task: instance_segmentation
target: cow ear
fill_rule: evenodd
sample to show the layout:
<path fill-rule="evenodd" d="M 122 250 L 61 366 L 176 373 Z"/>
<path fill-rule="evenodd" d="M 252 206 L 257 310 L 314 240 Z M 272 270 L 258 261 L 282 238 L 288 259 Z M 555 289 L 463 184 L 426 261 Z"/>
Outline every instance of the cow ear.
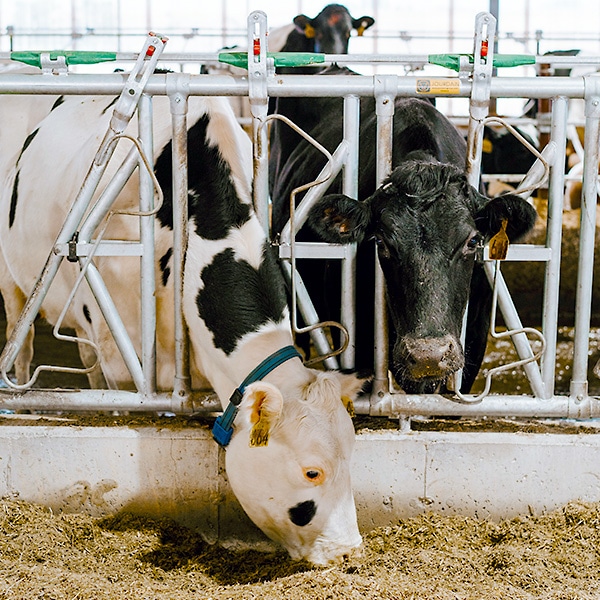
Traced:
<path fill-rule="evenodd" d="M 344 374 L 340 373 L 339 375 L 341 378 L 342 395 L 341 399 L 344 406 L 351 417 L 355 417 L 354 401 L 361 390 L 367 381 L 366 379 L 361 379 L 353 374 Z"/>
<path fill-rule="evenodd" d="M 296 29 L 299 33 L 304 34 L 305 37 L 310 39 L 315 37 L 315 31 L 311 23 L 311 19 L 303 14 L 301 14 L 296 16 L 293 20 Z"/>
<path fill-rule="evenodd" d="M 362 202 L 341 194 L 325 196 L 316 203 L 309 213 L 309 224 L 318 236 L 326 242 L 345 244 L 362 241 L 366 234 L 369 223 L 370 210 L 367 202 Z"/>
<path fill-rule="evenodd" d="M 511 242 L 517 241 L 533 229 L 537 216 L 535 209 L 529 202 L 513 194 L 507 194 L 498 196 L 488 201 L 476 214 L 475 221 L 477 229 L 485 235 L 488 239 L 501 230 L 503 220 L 506 220 L 506 232 Z"/>
<path fill-rule="evenodd" d="M 246 389 L 239 408 L 238 418 L 244 431 L 249 431 L 249 446 L 254 447 L 267 446 L 271 432 L 280 418 L 283 402 L 282 393 L 274 386 L 261 381 L 250 385 Z"/>
<path fill-rule="evenodd" d="M 361 378 L 355 374 L 339 373 L 337 374 L 340 379 L 341 384 L 342 398 L 347 398 L 350 400 L 354 400 L 361 391 L 369 379 Z"/>
<path fill-rule="evenodd" d="M 349 374 L 331 371 L 315 371 L 316 378 L 307 386 L 306 391 L 305 399 L 310 402 L 318 402 L 322 407 L 324 402 L 329 402 L 331 407 L 337 408 L 337 402 L 341 401 L 344 407 L 351 417 L 355 417 L 354 405 L 354 401 L 358 394 L 362 389 L 367 380 L 361 379 L 355 374 Z"/>
<path fill-rule="evenodd" d="M 365 30 L 372 26 L 375 22 L 373 18 L 368 16 L 364 16 L 360 18 L 352 20 L 352 24 L 353 28 L 357 31 L 358 36 L 362 36 Z"/>

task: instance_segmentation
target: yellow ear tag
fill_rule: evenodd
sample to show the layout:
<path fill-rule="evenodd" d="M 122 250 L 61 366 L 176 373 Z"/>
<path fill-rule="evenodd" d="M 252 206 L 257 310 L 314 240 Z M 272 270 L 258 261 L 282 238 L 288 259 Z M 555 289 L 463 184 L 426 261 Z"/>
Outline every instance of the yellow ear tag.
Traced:
<path fill-rule="evenodd" d="M 342 402 L 348 413 L 352 418 L 355 417 L 355 413 L 354 406 L 353 402 L 351 398 L 347 396 L 342 396 Z"/>
<path fill-rule="evenodd" d="M 265 411 L 259 411 L 258 419 L 252 428 L 250 435 L 250 446 L 253 447 L 268 446 L 270 427 L 270 419 L 265 413 Z"/>
<path fill-rule="evenodd" d="M 488 139 L 484 139 L 482 143 L 482 152 L 487 154 L 491 154 L 493 150 L 493 143 Z"/>
<path fill-rule="evenodd" d="M 508 220 L 503 218 L 500 231 L 492 237 L 489 243 L 489 258 L 492 260 L 504 260 L 507 256 L 509 241 L 506 231 Z"/>
<path fill-rule="evenodd" d="M 305 37 L 310 39 L 315 37 L 315 29 L 309 24 L 307 24 L 304 29 L 304 33 Z"/>
<path fill-rule="evenodd" d="M 362 25 L 357 28 L 357 34 L 358 36 L 362 36 L 366 28 L 366 27 L 362 26 Z"/>

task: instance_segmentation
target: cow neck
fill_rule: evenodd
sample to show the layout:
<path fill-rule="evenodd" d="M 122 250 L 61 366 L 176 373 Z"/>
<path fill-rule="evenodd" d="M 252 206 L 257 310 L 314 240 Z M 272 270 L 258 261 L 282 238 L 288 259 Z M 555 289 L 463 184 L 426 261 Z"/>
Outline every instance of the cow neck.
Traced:
<path fill-rule="evenodd" d="M 234 391 L 225 410 L 222 415 L 218 417 L 214 424 L 212 432 L 214 438 L 223 448 L 229 444 L 233 431 L 233 423 L 237 414 L 239 405 L 242 399 L 246 387 L 252 383 L 261 380 L 284 363 L 293 358 L 300 358 L 302 361 L 302 357 L 293 345 L 288 345 L 281 348 L 268 356 L 262 361 L 249 373 L 238 387 Z"/>

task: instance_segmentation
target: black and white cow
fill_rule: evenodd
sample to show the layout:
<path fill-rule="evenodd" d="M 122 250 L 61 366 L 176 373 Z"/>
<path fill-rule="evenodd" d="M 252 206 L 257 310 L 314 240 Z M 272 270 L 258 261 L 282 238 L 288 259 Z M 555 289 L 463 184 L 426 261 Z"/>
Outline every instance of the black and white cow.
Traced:
<path fill-rule="evenodd" d="M 329 4 L 322 9 L 316 17 L 311 18 L 303 14 L 298 15 L 293 19 L 294 27 L 290 32 L 281 50 L 283 52 L 311 52 L 327 54 L 348 54 L 348 43 L 353 29 L 360 37 L 368 27 L 374 25 L 374 19 L 369 16 L 354 18 L 345 6 L 338 4 Z M 310 74 L 318 71 L 318 67 L 307 67 L 293 68 L 277 68 L 278 73 L 295 73 Z"/>
<path fill-rule="evenodd" d="M 194 382 L 205 376 L 225 407 L 233 392 L 264 359 L 293 344 L 283 278 L 251 204 L 252 159 L 249 139 L 237 123 L 227 99 L 194 97 L 189 100 L 188 123 L 189 242 L 186 253 L 183 298 L 185 319 L 190 333 Z M 322 564 L 343 555 L 361 543 L 350 479 L 350 458 L 355 436 L 347 405 L 360 389 L 360 381 L 353 376 L 310 370 L 294 355 L 245 389 L 234 424 L 233 436 L 226 450 L 227 474 L 233 490 L 247 514 L 266 534 L 284 546 L 292 556 Z M 64 97 L 4 96 L 0 98 L 2 153 L 0 213 L 0 292 L 13 311 L 8 316 L 10 330 L 14 324 L 15 311 L 30 291 L 54 243 L 55 237 L 89 167 L 110 121 L 114 99 L 109 97 Z M 173 280 L 172 271 L 171 120 L 168 99 L 158 96 L 154 101 L 155 172 L 166 197 L 156 219 L 157 380 L 161 390 L 173 387 Z M 82 285 L 63 322 L 98 345 L 103 376 L 112 387 L 131 387 L 131 379 L 90 290 Z M 94 259 L 138 351 L 140 347 L 139 259 L 98 257 Z M 80 269 L 77 264 L 64 261 L 42 306 L 43 315 L 54 324 Z M 111 219 L 106 238 L 125 240 L 139 240 L 139 226 L 135 217 L 118 214 Z M 114 208 L 137 208 L 139 181 L 132 176 L 119 197 Z M 113 173 L 132 144 L 120 142 L 106 175 Z M 126 132 L 136 136 L 135 118 Z"/>
<path fill-rule="evenodd" d="M 385 184 L 376 189 L 376 119 L 373 99 L 363 98 L 361 104 L 358 201 L 336 194 L 325 197 L 312 209 L 311 222 L 320 239 L 336 243 L 360 242 L 357 271 L 357 317 L 356 365 L 358 369 L 371 369 L 373 364 L 373 256 L 375 245 L 385 275 L 390 322 L 390 367 L 399 385 L 408 393 L 432 392 L 459 368 L 464 367 L 462 390 L 469 391 L 479 369 L 486 345 L 491 292 L 481 265 L 476 264 L 477 253 L 486 239 L 498 231 L 504 218 L 508 219 L 508 235 L 513 241 L 533 227 L 536 213 L 528 203 L 514 196 L 503 196 L 490 200 L 468 185 L 464 170 L 466 146 L 461 134 L 430 102 L 403 97 L 395 101 L 393 137 L 393 173 Z M 274 163 L 275 177 L 272 189 L 274 232 L 280 231 L 288 218 L 290 193 L 296 187 L 314 180 L 325 163 L 324 157 L 308 143 L 302 142 L 292 151 L 282 167 Z M 339 319 L 339 263 L 309 259 L 298 261 L 298 267 L 322 319 Z M 342 98 L 314 99 L 309 101 L 321 114 L 321 120 L 308 132 L 332 152 L 342 138 Z M 465 352 L 460 341 L 461 324 L 468 299 L 470 304 Z M 305 227 L 298 239 L 316 239 Z M 340 177 L 329 191 L 340 191 Z"/>
<path fill-rule="evenodd" d="M 349 11 L 345 6 L 337 4 L 329 4 L 317 16 L 312 19 L 303 14 L 297 16 L 293 19 L 295 27 L 289 34 L 281 50 L 283 52 L 317 52 L 327 54 L 348 54 L 350 36 L 354 29 L 360 37 L 376 21 L 368 15 L 357 19 L 351 16 Z M 269 112 L 287 116 L 293 115 L 295 122 L 302 128 L 308 131 L 318 124 L 321 117 L 319 102 L 315 106 L 304 98 L 281 97 L 269 99 Z M 301 140 L 301 136 L 287 126 L 276 120 L 271 123 L 270 144 L 270 157 L 269 180 L 272 187 L 276 173 L 283 165 L 291 152 Z M 282 67 L 275 70 L 282 74 L 315 74 L 323 70 L 323 67 Z M 269 49 L 272 44 L 269 39 Z"/>

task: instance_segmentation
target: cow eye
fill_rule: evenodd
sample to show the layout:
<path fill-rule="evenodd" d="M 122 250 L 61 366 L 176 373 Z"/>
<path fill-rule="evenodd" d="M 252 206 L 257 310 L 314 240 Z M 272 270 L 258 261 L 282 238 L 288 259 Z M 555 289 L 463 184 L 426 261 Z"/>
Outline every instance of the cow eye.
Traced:
<path fill-rule="evenodd" d="M 388 258 L 390 257 L 390 253 L 388 248 L 384 241 L 379 237 L 376 236 L 372 239 L 374 239 L 377 249 L 378 255 L 384 258 Z"/>
<path fill-rule="evenodd" d="M 322 470 L 318 468 L 309 468 L 304 470 L 304 477 L 309 481 L 314 484 L 318 484 L 322 483 L 324 478 L 324 474 Z"/>
<path fill-rule="evenodd" d="M 482 236 L 478 234 L 473 236 L 467 241 L 467 242 L 466 246 L 468 250 L 475 250 L 482 246 L 482 241 L 483 243 Z"/>

